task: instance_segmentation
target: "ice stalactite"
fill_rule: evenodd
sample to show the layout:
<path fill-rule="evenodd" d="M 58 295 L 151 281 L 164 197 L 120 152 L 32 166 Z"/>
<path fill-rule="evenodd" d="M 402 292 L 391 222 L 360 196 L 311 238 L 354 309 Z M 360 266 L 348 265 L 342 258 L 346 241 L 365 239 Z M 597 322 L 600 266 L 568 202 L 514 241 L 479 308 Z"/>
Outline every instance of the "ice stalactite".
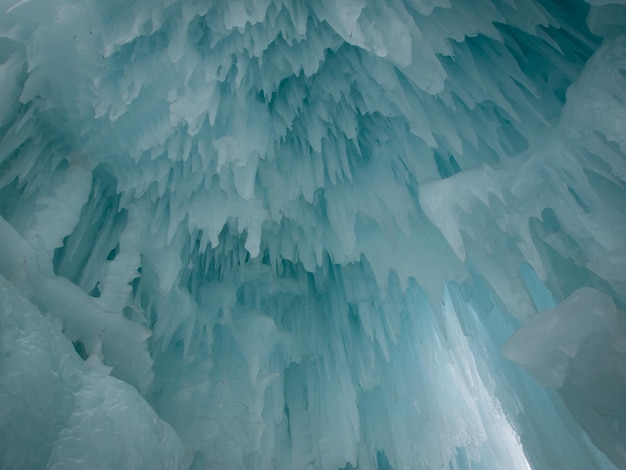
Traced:
<path fill-rule="evenodd" d="M 626 190 L 626 7 L 623 2 L 580 0 L 275 0 L 181 1 L 0 0 L 0 468 L 431 469 L 577 469 L 626 467 Z"/>

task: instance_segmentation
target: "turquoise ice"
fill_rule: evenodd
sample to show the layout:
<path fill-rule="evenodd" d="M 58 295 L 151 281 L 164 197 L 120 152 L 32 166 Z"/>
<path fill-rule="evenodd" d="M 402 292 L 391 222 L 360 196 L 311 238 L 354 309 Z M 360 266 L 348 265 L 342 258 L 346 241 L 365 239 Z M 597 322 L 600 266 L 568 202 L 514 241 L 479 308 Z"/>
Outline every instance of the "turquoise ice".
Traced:
<path fill-rule="evenodd" d="M 0 468 L 5 469 L 426 469 L 616 469 L 626 465 L 626 4 L 607 0 L 0 0 Z"/>

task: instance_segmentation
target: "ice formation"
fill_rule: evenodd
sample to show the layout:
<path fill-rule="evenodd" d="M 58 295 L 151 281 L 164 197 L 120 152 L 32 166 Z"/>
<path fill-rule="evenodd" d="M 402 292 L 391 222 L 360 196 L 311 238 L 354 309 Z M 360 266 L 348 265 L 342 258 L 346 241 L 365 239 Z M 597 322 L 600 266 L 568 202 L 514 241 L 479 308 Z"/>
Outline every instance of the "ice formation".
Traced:
<path fill-rule="evenodd" d="M 626 5 L 609 0 L 0 0 L 0 468 L 127 469 L 560 469 L 626 469 Z"/>

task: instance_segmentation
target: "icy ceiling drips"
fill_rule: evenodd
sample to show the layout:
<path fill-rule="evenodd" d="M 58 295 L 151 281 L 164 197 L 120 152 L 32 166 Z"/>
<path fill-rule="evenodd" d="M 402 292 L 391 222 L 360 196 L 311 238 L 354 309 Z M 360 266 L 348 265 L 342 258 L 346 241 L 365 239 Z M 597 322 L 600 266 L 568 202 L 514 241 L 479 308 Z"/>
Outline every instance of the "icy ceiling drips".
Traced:
<path fill-rule="evenodd" d="M 5 404 L 38 399 L 22 391 L 30 380 L 42 389 L 53 379 L 44 374 L 23 375 L 40 356 L 73 358 L 56 372 L 69 386 L 51 391 L 50 404 L 81 396 L 43 423 L 25 406 L 1 419 L 0 450 L 11 448 L 8 466 L 27 462 L 62 466 L 78 459 L 129 462 L 132 446 L 152 452 L 131 430 L 104 455 L 97 454 L 104 437 L 85 432 L 101 415 L 138 420 L 167 444 L 150 468 L 349 468 L 465 468 L 578 468 L 611 467 L 582 431 L 619 466 L 623 462 L 624 370 L 589 378 L 589 363 L 620 363 L 625 285 L 626 66 L 625 7 L 617 2 L 549 1 L 147 1 L 0 1 L 0 257 L 5 307 L 3 348 L 12 352 L 32 343 L 33 356 L 4 360 L 14 378 L 0 377 Z M 575 418 L 570 417 L 556 393 L 545 390 L 499 353 L 504 342 L 531 319 L 569 298 L 556 314 L 599 302 L 609 319 L 593 330 L 612 338 L 608 349 L 581 352 L 579 337 L 570 355 L 586 358 L 557 372 L 561 381 L 539 381 L 558 390 Z M 542 375 L 564 365 L 545 345 L 559 336 L 536 337 Z M 506 346 L 509 357 L 535 368 L 521 347 Z M 24 311 L 31 312 L 23 336 L 9 332 Z M 46 342 L 33 339 L 29 329 L 58 331 Z M 602 384 L 591 391 L 566 385 L 564 379 Z M 117 399 L 93 393 L 95 381 Z M 595 423 L 592 407 L 608 419 Z"/>

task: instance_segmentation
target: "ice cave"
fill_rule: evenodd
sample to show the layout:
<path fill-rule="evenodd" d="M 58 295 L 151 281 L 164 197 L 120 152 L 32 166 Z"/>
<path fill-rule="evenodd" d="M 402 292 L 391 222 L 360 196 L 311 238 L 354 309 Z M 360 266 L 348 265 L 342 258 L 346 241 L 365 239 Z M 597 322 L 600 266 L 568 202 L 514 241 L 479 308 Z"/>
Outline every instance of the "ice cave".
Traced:
<path fill-rule="evenodd" d="M 605 0 L 0 0 L 0 470 L 114 470 L 137 469 L 289 470 L 626 470 L 626 2 Z"/>

